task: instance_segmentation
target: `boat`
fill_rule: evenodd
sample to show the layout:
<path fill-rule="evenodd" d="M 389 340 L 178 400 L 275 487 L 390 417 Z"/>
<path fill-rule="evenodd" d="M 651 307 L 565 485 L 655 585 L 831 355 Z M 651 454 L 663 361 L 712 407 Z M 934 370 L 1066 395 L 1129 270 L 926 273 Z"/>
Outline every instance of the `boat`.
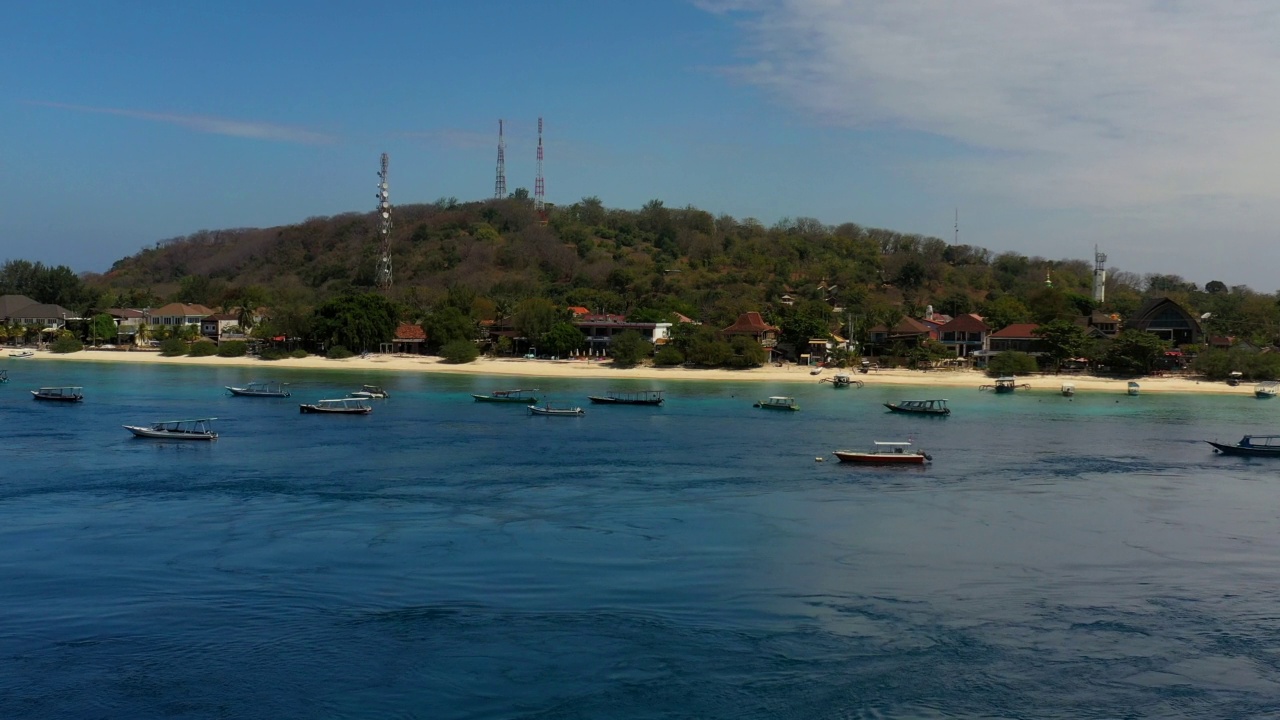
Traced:
<path fill-rule="evenodd" d="M 6 383 L 10 380 L 7 375 L 7 370 L 3 369 L 0 369 L 0 383 Z"/>
<path fill-rule="evenodd" d="M 1230 455 L 1263 457 L 1268 456 L 1280 457 L 1280 435 L 1246 435 L 1238 443 L 1233 445 L 1220 443 L 1213 441 L 1205 441 L 1215 448 L 1215 452 Z"/>
<path fill-rule="evenodd" d="M 839 373 L 833 377 L 821 379 L 819 383 L 828 383 L 832 384 L 833 388 L 846 388 L 853 386 L 860 388 L 864 386 L 863 381 L 853 379 L 848 373 Z"/>
<path fill-rule="evenodd" d="M 994 384 L 978 386 L 980 390 L 991 390 L 998 394 L 1014 393 L 1017 388 L 1030 389 L 1030 385 L 1026 383 L 1018 384 L 1015 377 L 1011 376 L 1005 376 L 996 379 Z"/>
<path fill-rule="evenodd" d="M 219 434 L 212 429 L 211 421 L 218 418 L 205 418 L 188 420 L 173 420 L 157 422 L 145 427 L 125 425 L 123 427 L 131 432 L 136 437 L 154 439 L 179 440 L 216 440 Z"/>
<path fill-rule="evenodd" d="M 1239 371 L 1231 371 L 1226 382 L 1229 386 L 1235 387 L 1239 385 L 1242 377 L 1243 373 Z"/>
<path fill-rule="evenodd" d="M 632 392 L 620 391 L 607 391 L 605 396 L 587 396 L 592 403 L 599 404 L 632 405 L 644 405 L 655 406 L 662 405 L 664 401 L 663 390 L 645 390 Z"/>
<path fill-rule="evenodd" d="M 1061 394 L 1065 397 L 1072 397 L 1075 393 L 1075 384 L 1070 382 L 1066 382 L 1061 385 Z"/>
<path fill-rule="evenodd" d="M 796 411 L 800 410 L 793 397 L 772 396 L 756 403 L 752 406 L 758 408 L 774 410 L 780 410 Z"/>
<path fill-rule="evenodd" d="M 1255 388 L 1255 395 L 1257 398 L 1264 399 L 1275 397 L 1280 386 L 1276 381 L 1266 381 L 1258 384 Z"/>
<path fill-rule="evenodd" d="M 226 389 L 234 396 L 261 397 L 289 397 L 290 393 L 285 386 L 289 384 L 272 381 L 257 381 L 248 383 L 245 387 L 235 387 L 227 386 Z"/>
<path fill-rule="evenodd" d="M 535 389 L 526 390 L 522 389 L 514 389 L 512 390 L 504 390 L 494 391 L 488 395 L 474 394 L 472 396 L 476 402 L 505 403 L 515 403 L 529 405 L 536 403 L 538 399 L 535 394 L 539 391 Z"/>
<path fill-rule="evenodd" d="M 893 412 L 942 416 L 948 416 L 951 412 L 946 403 L 947 399 L 932 399 L 930 400 L 908 400 L 895 403 L 884 403 L 884 406 Z"/>
<path fill-rule="evenodd" d="M 862 452 L 847 450 L 838 450 L 833 453 L 840 462 L 870 464 L 923 464 L 932 460 L 931 456 L 921 451 L 912 450 L 913 444 L 909 442 L 893 442 L 875 441 L 871 452 Z"/>
<path fill-rule="evenodd" d="M 1130 396 L 1138 396 L 1140 392 L 1140 385 L 1136 382 L 1130 380 L 1127 384 L 1127 394 Z"/>
<path fill-rule="evenodd" d="M 363 385 L 361 390 L 349 393 L 348 397 L 370 399 L 385 399 L 389 398 L 389 393 L 381 387 L 376 385 Z"/>
<path fill-rule="evenodd" d="M 14 358 L 30 358 L 34 356 L 34 352 L 30 350 L 16 350 L 9 353 L 9 357 Z"/>
<path fill-rule="evenodd" d="M 547 401 L 543 406 L 531 405 L 528 408 L 530 415 L 555 416 L 580 416 L 585 414 L 581 407 L 565 405 L 554 405 Z"/>
<path fill-rule="evenodd" d="M 79 402 L 83 400 L 82 387 L 76 386 L 68 386 L 64 387 L 43 387 L 31 392 L 35 400 L 39 400 L 65 402 Z"/>
<path fill-rule="evenodd" d="M 300 413 L 343 414 L 368 414 L 373 411 L 366 398 L 355 398 L 349 397 L 336 399 L 322 399 L 313 404 L 300 404 Z"/>

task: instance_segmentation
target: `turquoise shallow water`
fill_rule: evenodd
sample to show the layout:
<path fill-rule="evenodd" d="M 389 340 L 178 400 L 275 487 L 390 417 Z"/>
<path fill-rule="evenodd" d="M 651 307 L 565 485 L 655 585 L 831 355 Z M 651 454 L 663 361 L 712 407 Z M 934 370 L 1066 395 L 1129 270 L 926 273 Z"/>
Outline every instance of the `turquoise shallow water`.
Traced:
<path fill-rule="evenodd" d="M 825 385 L 668 384 L 665 408 L 592 407 L 584 397 L 610 387 L 600 382 L 539 380 L 555 399 L 584 403 L 584 418 L 531 418 L 519 407 L 474 404 L 468 395 L 511 386 L 511 381 L 444 376 L 13 362 L 0 395 L 0 717 L 598 718 L 1259 717 L 1280 713 L 1279 463 L 1215 456 L 1202 440 L 1280 431 L 1280 399 L 1082 395 L 1069 402 L 1047 389 L 998 397 L 972 390 L 947 390 L 956 414 L 943 420 L 886 414 L 879 402 L 917 397 L 893 387 L 834 390 Z M 910 436 L 935 457 L 930 468 L 857 469 L 833 463 L 829 451 Z M 169 444 L 134 440 L 121 424 L 208 415 L 220 418 L 216 444 Z M 299 415 L 296 403 L 340 395 L 368 381 L 394 393 L 365 418 Z M 227 398 L 221 387 L 264 377 L 292 382 L 288 400 Z M 45 384 L 83 384 L 87 401 L 73 407 L 33 402 L 26 390 Z M 777 414 L 750 407 L 769 394 L 794 394 L 802 412 Z"/>

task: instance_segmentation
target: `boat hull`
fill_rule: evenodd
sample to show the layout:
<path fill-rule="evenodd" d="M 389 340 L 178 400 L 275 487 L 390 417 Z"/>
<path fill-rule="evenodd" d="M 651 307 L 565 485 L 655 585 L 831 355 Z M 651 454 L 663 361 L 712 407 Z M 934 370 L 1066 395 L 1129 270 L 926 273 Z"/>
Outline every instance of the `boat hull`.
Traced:
<path fill-rule="evenodd" d="M 553 409 L 534 407 L 529 407 L 530 414 L 544 416 L 579 416 L 584 415 L 584 411 L 580 408 L 566 409 Z"/>
<path fill-rule="evenodd" d="M 907 453 L 875 453 L 840 451 L 835 451 L 834 454 L 841 463 L 868 464 L 924 464 L 929 458 L 926 454 L 917 452 Z"/>
<path fill-rule="evenodd" d="M 908 414 L 939 416 L 948 416 L 951 412 L 949 408 L 928 410 L 920 409 L 910 409 L 901 407 L 891 403 L 883 403 L 884 406 L 893 412 Z"/>
<path fill-rule="evenodd" d="M 325 408 L 313 405 L 302 404 L 300 406 L 300 413 L 307 414 L 339 414 L 362 415 L 368 414 L 372 412 L 372 408 L 368 407 L 356 408 Z"/>
<path fill-rule="evenodd" d="M 156 430 L 152 428 L 125 425 L 123 427 L 131 432 L 136 437 L 150 439 L 196 441 L 209 441 L 218 439 L 217 433 L 179 432 Z"/>
<path fill-rule="evenodd" d="M 50 402 L 60 402 L 69 403 L 80 402 L 83 400 L 83 396 L 65 396 L 43 395 L 33 391 L 32 393 L 35 400 Z"/>
<path fill-rule="evenodd" d="M 483 395 L 473 394 L 472 396 L 476 402 L 499 403 L 530 405 L 536 403 L 538 399 L 535 397 L 513 398 L 503 397 L 496 397 L 489 395 Z"/>
<path fill-rule="evenodd" d="M 588 398 L 592 403 L 599 404 L 630 405 L 638 405 L 659 406 L 663 404 L 663 399 L 650 400 L 646 399 L 640 399 L 632 400 L 607 397 L 589 396 Z"/>
<path fill-rule="evenodd" d="M 234 396 L 284 398 L 290 397 L 290 393 L 286 391 L 277 392 L 251 391 L 238 388 L 227 387 L 226 389 Z"/>
<path fill-rule="evenodd" d="M 1224 444 L 1211 441 L 1205 441 L 1216 449 L 1215 450 L 1225 455 L 1229 455 L 1255 457 L 1276 457 L 1280 458 L 1280 446 L 1274 447 L 1244 447 L 1237 445 Z"/>

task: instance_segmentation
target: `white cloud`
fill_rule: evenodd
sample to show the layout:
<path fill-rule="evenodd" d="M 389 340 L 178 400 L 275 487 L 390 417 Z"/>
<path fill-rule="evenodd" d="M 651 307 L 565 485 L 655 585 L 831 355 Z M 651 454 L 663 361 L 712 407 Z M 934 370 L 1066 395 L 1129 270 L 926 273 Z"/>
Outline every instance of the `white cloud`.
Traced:
<path fill-rule="evenodd" d="M 308 144 L 326 144 L 334 142 L 336 138 L 330 135 L 300 128 L 261 122 L 236 120 L 207 116 L 171 114 L 125 109 L 81 106 L 54 102 L 31 101 L 26 104 L 70 110 L 80 112 L 113 115 L 176 125 L 200 132 L 263 140 Z"/>
<path fill-rule="evenodd" d="M 1184 199 L 1265 200 L 1280 194 L 1280 73 L 1280 6 L 1268 0 L 1219 0 L 1213 3 L 1172 0 L 738 0 L 694 0 L 699 8 L 732 18 L 742 27 L 744 63 L 728 71 L 824 123 L 867 129 L 892 128 L 947 138 L 965 151 L 944 161 L 972 186 L 1045 206 L 1115 208 L 1172 204 Z M 917 170 L 936 173 L 936 164 Z"/>

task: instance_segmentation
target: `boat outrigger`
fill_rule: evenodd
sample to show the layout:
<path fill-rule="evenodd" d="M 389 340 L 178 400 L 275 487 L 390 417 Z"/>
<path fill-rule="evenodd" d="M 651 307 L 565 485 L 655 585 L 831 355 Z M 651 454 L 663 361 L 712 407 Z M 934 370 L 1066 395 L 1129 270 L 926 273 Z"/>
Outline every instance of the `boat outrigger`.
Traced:
<path fill-rule="evenodd" d="M 124 425 L 135 437 L 153 439 L 176 440 L 214 440 L 218 439 L 218 433 L 213 430 L 211 422 L 217 418 L 205 418 L 201 419 L 163 421 L 154 423 L 149 426 L 134 426 Z"/>
<path fill-rule="evenodd" d="M 951 412 L 946 403 L 947 399 L 933 399 L 931 400 L 909 400 L 896 403 L 884 403 L 884 406 L 893 412 L 942 416 L 948 416 Z"/>
<path fill-rule="evenodd" d="M 832 384 L 833 388 L 846 388 L 853 386 L 860 388 L 864 386 L 864 382 L 860 380 L 856 380 L 846 373 L 839 373 L 833 377 L 820 379 L 818 383 L 828 383 Z"/>
<path fill-rule="evenodd" d="M 289 384 L 272 381 L 257 381 L 249 383 L 243 387 L 235 387 L 227 386 L 226 390 L 230 392 L 232 396 L 263 397 L 289 397 L 290 393 L 285 386 Z"/>
<path fill-rule="evenodd" d="M 83 400 L 82 386 L 68 386 L 66 387 L 44 387 L 31 391 L 34 399 L 37 400 L 63 402 L 79 402 Z"/>
<path fill-rule="evenodd" d="M 997 394 L 1002 394 L 1013 393 L 1017 388 L 1028 389 L 1032 388 L 1029 384 L 1025 383 L 1018 384 L 1015 377 L 1011 376 L 1004 376 L 996 379 L 994 384 L 984 385 L 979 386 L 979 390 L 989 390 L 993 391 Z"/>
<path fill-rule="evenodd" d="M 773 396 L 761 401 L 754 403 L 754 407 L 763 409 L 778 410 L 796 411 L 800 410 L 793 397 Z"/>
<path fill-rule="evenodd" d="M 553 416 L 580 416 L 585 414 L 581 407 L 565 405 L 557 405 L 547 402 L 542 406 L 532 405 L 528 408 L 530 415 Z"/>
<path fill-rule="evenodd" d="M 372 408 L 364 398 L 322 399 L 313 404 L 300 404 L 300 413 L 339 414 L 368 414 L 372 412 Z"/>
<path fill-rule="evenodd" d="M 515 389 L 511 390 L 504 390 L 494 391 L 488 395 L 474 394 L 472 396 L 476 402 L 505 403 L 516 403 L 526 405 L 535 404 L 538 400 L 536 395 L 537 389 Z"/>
<path fill-rule="evenodd" d="M 1215 448 L 1215 452 L 1229 455 L 1263 457 L 1280 457 L 1280 435 L 1246 435 L 1238 443 L 1233 445 L 1220 443 L 1213 441 L 1205 441 Z"/>
<path fill-rule="evenodd" d="M 599 404 L 632 405 L 643 405 L 656 406 L 664 404 L 663 390 L 623 391 L 611 391 L 606 392 L 606 396 L 587 396 L 592 403 Z"/>
<path fill-rule="evenodd" d="M 862 452 L 847 450 L 838 450 L 833 453 L 840 462 L 871 464 L 923 464 L 932 460 L 931 456 L 921 451 L 912 450 L 913 444 L 909 442 L 892 442 L 875 441 L 871 452 Z"/>
<path fill-rule="evenodd" d="M 381 387 L 376 385 L 363 385 L 361 390 L 349 393 L 349 397 L 355 398 L 374 399 L 385 399 L 389 398 L 389 393 Z"/>

